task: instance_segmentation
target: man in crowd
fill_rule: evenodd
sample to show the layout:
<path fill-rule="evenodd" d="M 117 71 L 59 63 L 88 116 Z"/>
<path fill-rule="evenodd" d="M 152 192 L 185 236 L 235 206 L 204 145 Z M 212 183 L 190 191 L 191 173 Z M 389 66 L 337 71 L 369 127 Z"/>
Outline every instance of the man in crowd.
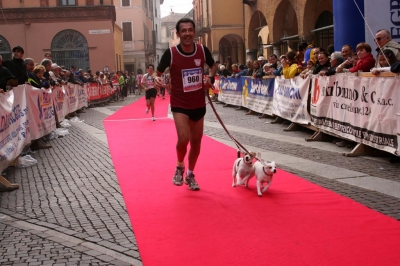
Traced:
<path fill-rule="evenodd" d="M 190 18 L 181 18 L 176 25 L 176 34 L 180 39 L 180 44 L 165 51 L 158 66 L 156 74 L 155 83 L 157 88 L 165 86 L 161 77 L 164 71 L 169 67 L 171 79 L 171 92 L 170 103 L 178 138 L 176 146 L 177 162 L 175 173 L 172 181 L 174 185 L 180 186 L 184 183 L 187 184 L 190 190 L 200 190 L 199 186 L 195 180 L 194 170 L 200 151 L 204 125 L 204 116 L 206 112 L 205 91 L 212 87 L 217 68 L 210 51 L 205 46 L 194 43 L 195 32 L 195 23 Z M 188 156 L 188 170 L 185 178 L 183 177 L 185 169 L 184 162 L 189 144 L 190 142 L 190 150 Z M 203 73 L 205 63 L 210 67 L 209 75 L 207 81 L 203 83 Z"/>
<path fill-rule="evenodd" d="M 9 70 L 2 65 L 2 57 L 0 54 L 0 92 L 3 92 L 7 90 L 7 87 L 11 87 L 18 86 L 18 82 L 17 80 Z"/>
<path fill-rule="evenodd" d="M 343 61 L 345 61 L 350 58 L 351 59 L 352 59 L 353 51 L 352 47 L 348 44 L 346 44 L 342 46 L 341 54 L 343 59 Z M 354 65 L 352 64 L 347 66 L 344 68 L 348 68 L 347 69 L 352 67 Z"/>
<path fill-rule="evenodd" d="M 24 53 L 24 49 L 19 46 L 17 46 L 12 49 L 13 55 L 13 59 L 4 61 L 3 66 L 7 68 L 17 79 L 18 81 L 18 85 L 25 84 L 28 78 L 27 76 L 26 69 L 23 58 Z"/>
<path fill-rule="evenodd" d="M 383 50 L 386 49 L 392 50 L 398 61 L 400 61 L 400 44 L 392 40 L 391 34 L 388 30 L 382 29 L 377 32 L 375 36 L 375 41 L 378 47 L 377 50 L 378 54 L 381 48 Z M 377 68 L 381 67 L 379 63 L 379 59 L 377 56 L 376 62 L 376 66 Z"/>

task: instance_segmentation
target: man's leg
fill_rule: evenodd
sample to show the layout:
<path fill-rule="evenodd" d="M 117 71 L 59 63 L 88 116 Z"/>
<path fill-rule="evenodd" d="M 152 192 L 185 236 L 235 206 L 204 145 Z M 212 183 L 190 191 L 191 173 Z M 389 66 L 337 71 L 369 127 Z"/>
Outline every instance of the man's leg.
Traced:
<path fill-rule="evenodd" d="M 200 153 L 201 143 L 202 138 L 203 134 L 204 122 L 204 117 L 198 121 L 194 121 L 190 120 L 189 122 L 190 132 L 190 149 L 188 157 L 189 165 L 189 170 L 194 171 L 195 166 L 197 162 L 198 157 Z"/>
<path fill-rule="evenodd" d="M 172 181 L 174 185 L 181 186 L 183 183 L 183 177 L 185 169 L 184 162 L 185 157 L 187 152 L 187 146 L 189 142 L 190 137 L 189 120 L 188 116 L 184 114 L 176 112 L 173 112 L 174 123 L 175 123 L 178 140 L 176 145 L 177 163 L 175 174 Z"/>
<path fill-rule="evenodd" d="M 155 120 L 154 116 L 155 108 L 155 98 L 150 98 L 150 105 L 152 116 L 153 121 Z"/>

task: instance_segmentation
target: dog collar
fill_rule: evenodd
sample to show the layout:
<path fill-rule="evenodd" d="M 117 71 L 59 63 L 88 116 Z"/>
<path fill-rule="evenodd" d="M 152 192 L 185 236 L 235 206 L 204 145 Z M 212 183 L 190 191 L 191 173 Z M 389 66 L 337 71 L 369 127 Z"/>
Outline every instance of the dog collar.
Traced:
<path fill-rule="evenodd" d="M 266 176 L 268 176 L 272 177 L 273 176 L 271 173 L 271 175 L 266 172 L 264 167 L 262 168 L 264 173 L 265 173 Z"/>

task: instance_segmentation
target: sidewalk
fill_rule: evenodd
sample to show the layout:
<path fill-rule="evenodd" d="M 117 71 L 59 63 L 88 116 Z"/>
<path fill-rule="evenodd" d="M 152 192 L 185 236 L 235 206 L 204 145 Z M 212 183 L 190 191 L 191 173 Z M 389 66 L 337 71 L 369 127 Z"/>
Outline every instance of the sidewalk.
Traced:
<path fill-rule="evenodd" d="M 85 122 L 71 123 L 70 134 L 63 138 L 50 141 L 54 148 L 47 150 L 41 150 L 32 155 L 39 161 L 36 166 L 23 169 L 9 168 L 6 177 L 10 181 L 20 184 L 20 188 L 14 191 L 0 193 L 0 265 L 141 265 L 140 256 L 108 150 L 102 120 L 123 106 L 137 99 L 130 95 L 127 99 L 103 107 L 89 108 L 79 118 Z M 345 148 L 339 148 L 332 143 L 307 142 L 303 139 L 312 135 L 309 131 L 283 132 L 287 125 L 269 123 L 271 119 L 260 119 L 256 116 L 248 116 L 232 107 L 224 107 L 220 104 L 215 104 L 218 112 L 234 137 L 248 148 L 262 153 L 264 159 L 274 159 L 280 168 L 298 175 L 308 180 L 359 202 L 364 205 L 394 218 L 400 221 L 400 164 L 391 164 L 384 158 L 352 158 L 341 156 L 342 151 L 351 151 Z M 204 133 L 231 146 L 232 142 L 218 123 L 212 111 L 208 106 Z"/>

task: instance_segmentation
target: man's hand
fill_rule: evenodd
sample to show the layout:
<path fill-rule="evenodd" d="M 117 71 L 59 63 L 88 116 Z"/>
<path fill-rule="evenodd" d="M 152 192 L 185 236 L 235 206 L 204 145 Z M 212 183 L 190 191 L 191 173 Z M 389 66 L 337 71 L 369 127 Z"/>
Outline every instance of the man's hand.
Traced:
<path fill-rule="evenodd" d="M 153 76 L 154 80 L 155 87 L 158 91 L 161 88 L 167 86 L 164 83 L 163 79 L 162 78 L 157 76 Z"/>
<path fill-rule="evenodd" d="M 215 79 L 212 77 L 208 77 L 205 83 L 204 84 L 204 88 L 207 90 L 211 88 L 213 88 L 213 78 L 215 82 Z"/>

